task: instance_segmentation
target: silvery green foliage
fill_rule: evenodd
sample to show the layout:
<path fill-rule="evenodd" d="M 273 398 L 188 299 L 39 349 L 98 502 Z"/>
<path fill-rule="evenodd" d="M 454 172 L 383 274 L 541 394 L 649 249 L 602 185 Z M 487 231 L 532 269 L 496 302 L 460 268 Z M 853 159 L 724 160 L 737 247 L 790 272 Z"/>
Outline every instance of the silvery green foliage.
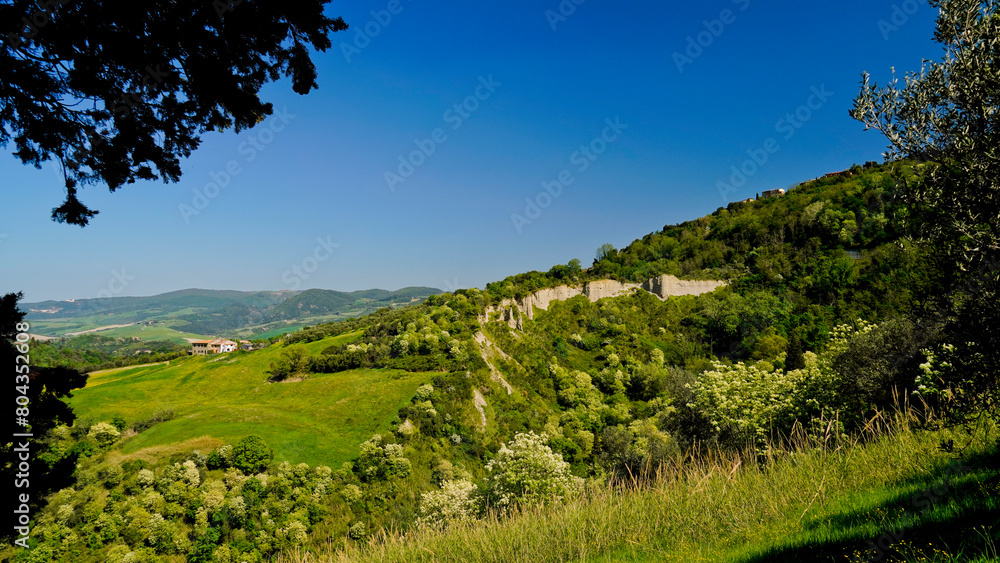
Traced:
<path fill-rule="evenodd" d="M 935 242 L 961 270 L 972 270 L 1000 254 L 1000 157 L 998 153 L 1000 125 L 998 98 L 1000 94 L 1000 0 L 931 0 L 930 4 L 940 10 L 934 39 L 944 46 L 944 58 L 938 62 L 925 61 L 920 72 L 906 74 L 902 85 L 896 76 L 882 89 L 865 73 L 851 116 L 885 135 L 889 143 L 886 159 L 914 158 L 932 163 L 927 179 L 906 186 L 904 191 L 917 236 Z"/>
<path fill-rule="evenodd" d="M 502 446 L 493 459 L 487 463 L 486 468 L 490 474 L 486 480 L 491 503 L 495 506 L 504 508 L 520 503 L 560 501 L 572 492 L 577 491 L 582 487 L 583 481 L 570 473 L 569 466 L 558 453 L 552 451 L 546 443 L 548 437 L 544 434 L 540 435 L 532 433 L 517 433 L 514 440 Z"/>

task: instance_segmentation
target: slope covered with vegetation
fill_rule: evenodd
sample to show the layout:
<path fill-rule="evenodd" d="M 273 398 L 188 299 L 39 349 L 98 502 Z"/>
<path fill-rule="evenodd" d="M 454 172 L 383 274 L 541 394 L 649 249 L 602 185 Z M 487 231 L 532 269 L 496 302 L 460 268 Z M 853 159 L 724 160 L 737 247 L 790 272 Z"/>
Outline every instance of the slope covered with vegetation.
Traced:
<path fill-rule="evenodd" d="M 70 401 L 80 417 L 75 426 L 56 428 L 45 440 L 47 463 L 81 462 L 73 480 L 49 501 L 35 528 L 33 550 L 18 551 L 14 560 L 141 561 L 257 561 L 334 542 L 355 550 L 382 530 L 474 526 L 484 517 L 501 531 L 523 506 L 563 499 L 615 480 L 664 487 L 658 468 L 696 466 L 714 452 L 743 456 L 726 479 L 746 479 L 748 491 L 786 470 L 769 465 L 782 456 L 773 446 L 791 434 L 819 444 L 845 444 L 879 412 L 897 406 L 899 397 L 911 398 L 923 417 L 956 413 L 955 388 L 940 385 L 950 351 L 937 340 L 941 327 L 917 315 L 942 272 L 923 247 L 900 237 L 893 187 L 922 173 L 918 166 L 896 164 L 852 168 L 851 174 L 804 183 L 783 197 L 730 205 L 696 221 L 667 226 L 618 251 L 605 245 L 590 269 L 576 261 L 471 289 L 428 297 L 427 302 L 309 328 L 274 340 L 267 349 L 98 373 Z M 866 511 L 908 487 L 900 482 L 918 472 L 919 458 L 900 458 L 905 464 L 879 482 L 857 482 L 850 453 L 803 463 L 845 463 L 839 490 L 817 505 L 806 500 L 794 522 L 777 506 L 769 515 L 746 515 L 757 527 L 732 527 L 750 544 L 756 535 L 779 531 L 788 542 L 834 534 L 829 523 L 855 494 L 867 499 Z M 503 302 L 543 288 L 607 278 L 636 282 L 660 274 L 726 280 L 728 285 L 708 294 L 661 299 L 643 291 L 593 302 L 583 295 L 552 304 L 516 329 L 501 320 Z M 648 524 L 580 551 L 558 552 L 551 561 L 628 549 L 629 542 L 670 542 L 672 528 Z M 875 533 L 876 526 L 853 528 L 846 548 Z M 716 514 L 733 508 L 728 496 L 712 497 Z M 710 466 L 702 476 L 714 487 L 727 487 Z M 789 456 L 788 483 L 805 481 Z M 927 451 L 926 437 L 918 431 L 910 441 Z M 984 456 L 990 439 L 977 435 Z M 726 530 L 705 527 L 701 537 Z M 511 548 L 532 546 L 528 537 Z M 700 550 L 694 537 L 687 553 Z M 803 484 L 787 494 L 804 494 Z"/>

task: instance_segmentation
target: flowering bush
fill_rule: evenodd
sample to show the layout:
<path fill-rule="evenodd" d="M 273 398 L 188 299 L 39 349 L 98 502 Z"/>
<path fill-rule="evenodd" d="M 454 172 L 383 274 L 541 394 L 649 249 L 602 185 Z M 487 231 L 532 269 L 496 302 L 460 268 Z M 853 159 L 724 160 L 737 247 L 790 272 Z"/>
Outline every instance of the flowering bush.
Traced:
<path fill-rule="evenodd" d="M 414 399 L 416 401 L 428 401 L 434 391 L 433 385 L 429 384 L 424 384 L 419 387 L 416 391 Z"/>
<path fill-rule="evenodd" d="M 728 428 L 740 435 L 754 439 L 760 444 L 765 443 L 767 433 L 773 429 L 789 430 L 796 419 L 805 422 L 837 407 L 833 393 L 834 374 L 828 363 L 812 352 L 805 352 L 804 357 L 805 368 L 785 372 L 764 361 L 753 364 L 738 363 L 732 366 L 714 363 L 714 369 L 705 372 L 689 387 L 693 392 L 695 400 L 689 406 L 698 408 L 709 420 L 716 429 Z M 784 360 L 783 354 L 777 359 Z"/>
<path fill-rule="evenodd" d="M 476 494 L 478 487 L 466 479 L 460 480 L 443 481 L 440 490 L 426 492 L 421 495 L 419 524 L 435 527 L 442 527 L 451 522 L 472 519 L 476 514 Z"/>
<path fill-rule="evenodd" d="M 820 356 L 809 351 L 803 354 L 804 367 L 787 372 L 763 361 L 752 364 L 739 363 L 733 366 L 714 363 L 714 369 L 704 372 L 695 383 L 689 384 L 695 400 L 687 406 L 699 408 L 717 429 L 728 428 L 740 435 L 752 437 L 761 445 L 770 429 L 788 431 L 796 420 L 810 428 L 812 421 L 844 411 L 850 404 L 855 392 L 863 386 L 856 369 L 845 375 L 845 367 L 861 361 L 873 340 L 883 342 L 884 336 L 905 332 L 897 323 L 885 328 L 859 320 L 853 325 L 839 325 L 833 329 L 830 343 Z M 785 358 L 783 353 L 776 358 L 775 363 L 783 363 Z M 867 365 L 857 369 L 875 370 L 878 366 Z M 929 380 L 934 372 L 927 372 L 924 377 Z M 883 369 L 899 369 L 897 365 Z"/>
<path fill-rule="evenodd" d="M 406 478 L 410 473 L 412 468 L 410 462 L 403 454 L 403 448 L 400 444 L 385 443 L 381 435 L 377 434 L 361 445 L 361 450 L 358 462 L 358 468 L 363 479 L 367 481 L 374 481 L 387 479 L 393 477 Z"/>
<path fill-rule="evenodd" d="M 364 522 L 356 522 L 349 527 L 348 536 L 353 539 L 360 540 L 364 538 L 368 535 L 367 526 Z"/>
<path fill-rule="evenodd" d="M 144 487 L 148 487 L 152 486 L 155 482 L 155 475 L 153 471 L 145 468 L 140 470 L 137 474 L 136 481 L 139 486 Z"/>
<path fill-rule="evenodd" d="M 912 394 L 927 397 L 939 397 L 948 390 L 945 386 L 945 372 L 954 366 L 949 360 L 955 354 L 956 346 L 949 344 L 942 344 L 936 352 L 929 349 L 921 350 L 927 360 L 919 365 L 920 373 L 915 380 L 915 389 Z"/>
<path fill-rule="evenodd" d="M 531 433 L 518 433 L 512 442 L 502 445 L 496 456 L 485 466 L 490 475 L 486 478 L 489 502 L 493 505 L 502 508 L 521 503 L 546 502 L 562 500 L 565 496 L 582 488 L 582 479 L 572 475 L 569 470 L 569 466 L 558 453 L 553 452 L 546 443 L 548 436 Z"/>
<path fill-rule="evenodd" d="M 114 426 L 106 422 L 99 422 L 91 427 L 87 435 L 96 441 L 99 446 L 103 448 L 111 445 L 119 439 L 121 433 Z"/>

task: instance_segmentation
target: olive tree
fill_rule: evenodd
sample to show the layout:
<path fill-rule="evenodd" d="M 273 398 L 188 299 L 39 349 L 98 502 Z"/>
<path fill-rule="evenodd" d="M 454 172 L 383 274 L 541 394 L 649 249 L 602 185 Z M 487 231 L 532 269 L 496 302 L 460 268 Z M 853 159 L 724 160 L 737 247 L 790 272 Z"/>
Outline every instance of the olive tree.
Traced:
<path fill-rule="evenodd" d="M 945 325 L 942 347 L 956 345 L 949 368 L 941 373 L 939 383 L 952 396 L 964 399 L 956 412 L 966 417 L 989 411 L 1000 418 L 1000 336 L 997 331 L 1000 315 L 996 304 L 1000 295 L 1000 178 L 1000 52 L 1000 0 L 931 0 L 930 5 L 939 9 L 934 39 L 945 48 L 941 61 L 925 61 L 921 71 L 907 74 L 902 84 L 896 78 L 880 89 L 865 72 L 851 115 L 867 127 L 883 132 L 889 143 L 886 159 L 912 158 L 926 163 L 927 172 L 902 183 L 901 195 L 906 207 L 905 222 L 911 235 L 932 245 L 951 274 L 942 286 L 943 305 L 931 314 L 930 325 Z"/>
<path fill-rule="evenodd" d="M 915 233 L 940 248 L 959 270 L 969 271 L 994 262 L 1000 251 L 1000 155 L 997 151 L 1000 124 L 1000 0 L 930 0 L 931 6 L 940 8 L 934 38 L 945 47 L 941 61 L 924 61 L 921 71 L 906 74 L 901 85 L 895 74 L 889 84 L 880 88 L 867 72 L 863 74 L 861 90 L 850 116 L 885 135 L 889 143 L 886 159 L 912 158 L 931 164 L 924 180 L 910 181 L 902 192 L 912 212 L 910 225 Z"/>

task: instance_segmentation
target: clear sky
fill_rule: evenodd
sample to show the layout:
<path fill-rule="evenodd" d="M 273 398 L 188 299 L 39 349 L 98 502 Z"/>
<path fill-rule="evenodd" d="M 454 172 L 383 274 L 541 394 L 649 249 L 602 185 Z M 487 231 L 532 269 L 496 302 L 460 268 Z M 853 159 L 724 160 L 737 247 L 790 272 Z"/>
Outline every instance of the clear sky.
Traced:
<path fill-rule="evenodd" d="M 157 182 L 128 185 L 112 195 L 104 186 L 87 186 L 80 199 L 100 212 L 86 229 L 53 223 L 48 216 L 64 197 L 56 171 L 23 166 L 4 148 L 0 154 L 3 202 L 0 212 L 0 292 L 24 291 L 25 301 L 153 294 L 187 288 L 255 290 L 399 288 L 418 284 L 446 289 L 470 287 L 578 258 L 588 266 L 601 243 L 622 246 L 664 226 L 700 217 L 727 203 L 881 157 L 885 140 L 848 117 L 863 69 L 884 83 L 891 71 L 917 70 L 922 58 L 937 59 L 943 52 L 932 40 L 935 11 L 916 0 L 816 2 L 737 0 L 674 2 L 587 0 L 512 0 L 503 2 L 375 0 L 363 2 L 334 1 L 328 13 L 344 17 L 352 29 L 333 35 L 333 49 L 316 54 L 320 88 L 305 97 L 293 93 L 287 80 L 267 86 L 263 94 L 281 114 L 248 131 L 207 134 L 176 185 Z M 734 167 L 747 173 L 733 184 Z"/>

